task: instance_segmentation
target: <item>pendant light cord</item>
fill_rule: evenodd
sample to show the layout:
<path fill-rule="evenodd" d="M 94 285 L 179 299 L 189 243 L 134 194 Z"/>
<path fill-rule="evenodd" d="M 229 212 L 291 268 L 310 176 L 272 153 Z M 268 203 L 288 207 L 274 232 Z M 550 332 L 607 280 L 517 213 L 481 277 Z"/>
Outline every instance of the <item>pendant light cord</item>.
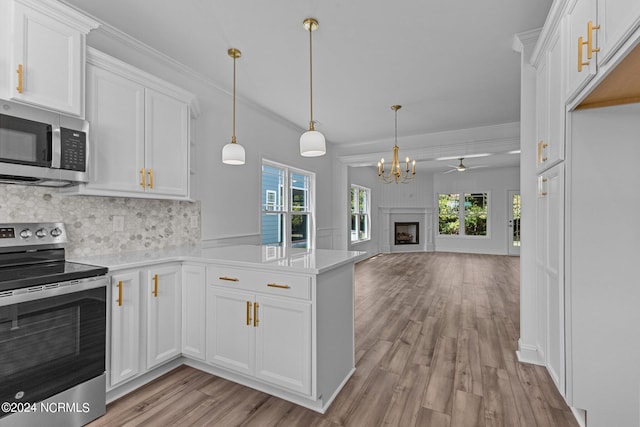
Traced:
<path fill-rule="evenodd" d="M 313 28 L 310 24 L 309 29 L 309 34 L 310 38 L 309 42 L 310 48 L 310 90 L 310 130 L 314 130 L 313 111 L 313 94 L 312 71 L 312 56 L 313 58 L 312 49 L 312 36 Z"/>
<path fill-rule="evenodd" d="M 232 143 L 236 143 L 236 137 L 235 133 L 236 125 L 236 62 L 237 58 L 235 56 L 233 59 L 233 117 L 232 121 L 233 125 L 232 138 Z"/>

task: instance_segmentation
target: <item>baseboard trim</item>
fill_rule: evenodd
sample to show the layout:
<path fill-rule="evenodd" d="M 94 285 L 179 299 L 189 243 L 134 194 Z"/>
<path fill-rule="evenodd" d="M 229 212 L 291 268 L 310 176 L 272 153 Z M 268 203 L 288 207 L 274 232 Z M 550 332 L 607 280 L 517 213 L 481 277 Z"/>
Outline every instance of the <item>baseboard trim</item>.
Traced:
<path fill-rule="evenodd" d="M 522 363 L 527 363 L 539 365 L 544 366 L 544 357 L 539 351 L 537 347 L 525 344 L 524 345 L 520 339 L 518 342 L 518 349 L 516 353 L 518 361 Z"/>

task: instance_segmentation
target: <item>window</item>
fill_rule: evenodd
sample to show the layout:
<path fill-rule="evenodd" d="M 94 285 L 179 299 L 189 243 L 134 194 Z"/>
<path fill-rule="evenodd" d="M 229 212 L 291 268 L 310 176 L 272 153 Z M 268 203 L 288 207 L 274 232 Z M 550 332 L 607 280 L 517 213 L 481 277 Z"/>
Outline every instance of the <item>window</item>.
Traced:
<path fill-rule="evenodd" d="M 356 242 L 370 239 L 370 189 L 355 185 L 351 185 L 351 242 Z"/>
<path fill-rule="evenodd" d="M 312 231 L 314 198 L 313 194 L 315 174 L 283 165 L 263 160 L 262 169 L 262 193 L 261 224 L 262 244 L 306 248 L 311 248 L 315 247 L 314 237 Z"/>
<path fill-rule="evenodd" d="M 488 236 L 488 193 L 465 193 L 463 194 L 438 194 L 439 220 L 439 235 Z M 460 203 L 461 197 L 463 198 L 463 204 Z M 460 224 L 465 226 L 461 228 Z"/>

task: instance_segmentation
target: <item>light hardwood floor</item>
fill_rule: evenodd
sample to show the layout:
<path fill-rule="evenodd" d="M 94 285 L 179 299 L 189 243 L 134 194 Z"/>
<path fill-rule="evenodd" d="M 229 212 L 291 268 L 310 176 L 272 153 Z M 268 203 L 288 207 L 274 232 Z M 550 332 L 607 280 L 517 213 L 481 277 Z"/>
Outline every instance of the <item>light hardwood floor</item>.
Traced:
<path fill-rule="evenodd" d="M 356 371 L 326 413 L 322 415 L 282 400 L 185 366 L 179 368 L 109 405 L 105 416 L 90 425 L 95 426 L 306 426 L 332 427 L 371 426 L 425 426 L 429 427 L 490 426 L 542 426 L 572 427 L 578 425 L 543 367 L 518 363 L 515 354 L 519 332 L 519 259 L 515 257 L 444 253 L 382 254 L 356 265 Z"/>

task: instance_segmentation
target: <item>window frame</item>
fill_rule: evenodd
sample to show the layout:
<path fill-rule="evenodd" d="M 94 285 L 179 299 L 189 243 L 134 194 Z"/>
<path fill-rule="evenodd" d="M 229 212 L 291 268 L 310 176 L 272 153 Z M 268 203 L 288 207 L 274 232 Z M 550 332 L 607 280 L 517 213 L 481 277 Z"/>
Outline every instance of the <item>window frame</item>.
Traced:
<path fill-rule="evenodd" d="M 355 244 L 370 241 L 371 239 L 371 189 L 366 187 L 355 184 L 350 184 L 350 198 L 349 221 L 352 225 L 354 220 L 353 218 L 355 215 L 355 223 L 357 227 L 356 235 L 356 239 L 354 239 L 353 226 L 350 227 L 349 232 L 349 240 L 351 244 Z M 366 237 L 360 239 L 360 224 L 363 216 L 365 216 Z M 360 192 L 365 192 L 366 196 L 366 201 L 364 209 L 364 212 L 360 212 Z M 357 199 L 354 204 L 353 195 L 354 188 L 357 192 Z M 355 206 L 355 213 L 352 207 Z"/>
<path fill-rule="evenodd" d="M 272 246 L 293 247 L 291 222 L 294 215 L 307 215 L 307 249 L 315 249 L 316 245 L 315 218 L 315 181 L 316 177 L 314 172 L 308 171 L 263 158 L 260 165 L 261 166 L 260 179 L 261 197 L 264 190 L 265 204 L 260 200 L 259 224 L 261 244 Z M 274 190 L 265 190 L 263 186 L 263 166 L 267 166 L 278 169 L 284 172 L 284 185 L 279 185 L 279 190 L 281 199 L 282 210 L 277 210 L 280 206 L 277 202 L 277 192 L 275 205 L 272 210 L 267 202 L 267 192 L 273 192 Z M 262 219 L 264 214 L 278 214 L 282 215 L 282 220 L 279 224 L 279 235 L 283 234 L 282 243 L 278 245 L 274 244 L 262 243 L 263 239 Z M 293 174 L 305 176 L 308 180 L 307 197 L 307 210 L 294 210 L 292 205 L 293 201 L 293 187 L 291 181 Z"/>
<path fill-rule="evenodd" d="M 438 217 L 437 237 L 449 239 L 491 239 L 491 191 L 461 191 L 459 192 L 440 192 L 436 193 L 436 205 L 438 209 L 437 213 Z M 466 224 L 465 220 L 467 216 L 465 202 L 467 196 L 479 194 L 484 195 L 486 202 L 486 233 L 483 235 L 466 234 Z M 458 234 L 442 234 L 440 231 L 439 218 L 440 220 L 440 210 L 439 203 L 441 195 L 457 195 L 459 204 L 458 207 L 458 217 L 459 229 Z"/>

